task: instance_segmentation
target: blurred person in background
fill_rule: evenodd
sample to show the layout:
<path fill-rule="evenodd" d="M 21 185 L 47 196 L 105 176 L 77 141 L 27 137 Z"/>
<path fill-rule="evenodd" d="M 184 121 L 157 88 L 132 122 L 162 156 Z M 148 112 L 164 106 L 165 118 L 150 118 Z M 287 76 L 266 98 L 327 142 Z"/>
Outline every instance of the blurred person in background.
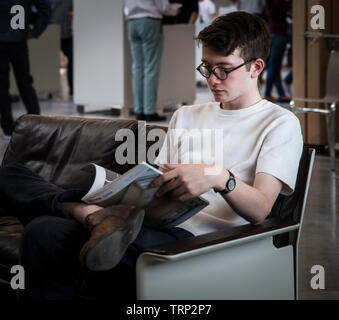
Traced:
<path fill-rule="evenodd" d="M 60 31 L 61 41 L 60 43 L 62 52 L 67 58 L 68 63 L 67 66 L 67 76 L 70 96 L 73 96 L 73 32 L 72 28 L 73 14 L 73 0 L 49 0 L 51 5 L 52 12 L 50 22 L 50 24 L 56 24 L 60 25 Z"/>
<path fill-rule="evenodd" d="M 272 40 L 267 70 L 265 94 L 266 99 L 275 102 L 283 102 L 287 103 L 291 100 L 286 95 L 282 84 L 281 73 L 282 63 L 288 39 L 288 34 L 289 28 L 287 20 L 288 16 L 291 14 L 292 2 L 291 0 L 266 0 L 266 12 L 269 28 L 272 36 Z M 278 98 L 272 97 L 272 92 L 273 86 L 275 86 L 279 97 Z"/>
<path fill-rule="evenodd" d="M 163 21 L 164 24 L 195 24 L 199 16 L 199 8 L 198 1 L 200 0 L 170 0 L 169 2 L 174 5 L 179 3 L 180 7 L 176 16 L 172 16 L 165 14 Z"/>
<path fill-rule="evenodd" d="M 291 69 L 290 70 L 285 77 L 283 81 L 284 88 L 288 96 L 291 97 L 293 96 L 293 92 L 292 88 L 293 82 L 293 21 L 292 17 L 288 17 L 287 19 L 288 25 L 288 31 L 287 52 L 287 67 Z"/>
<path fill-rule="evenodd" d="M 9 91 L 10 86 L 9 77 L 10 65 L 12 66 L 19 92 L 26 109 L 28 113 L 35 114 L 40 114 L 39 104 L 36 92 L 33 86 L 33 79 L 30 72 L 29 53 L 27 40 L 31 38 L 38 38 L 47 27 L 50 15 L 50 6 L 48 0 L 1 0 L 0 5 L 0 102 L 1 124 L 5 139 L 12 134 L 14 124 L 11 106 L 11 99 Z"/>
<path fill-rule="evenodd" d="M 210 0 L 199 0 L 199 18 L 195 29 L 196 35 L 213 21 L 216 17 L 216 7 L 214 1 Z M 201 72 L 196 71 L 196 78 L 197 86 L 207 86 L 207 82 L 205 78 L 199 73 Z M 197 42 L 195 44 L 195 60 L 197 65 L 199 65 L 202 57 L 202 53 Z"/>
<path fill-rule="evenodd" d="M 216 8 L 215 3 L 211 0 L 199 0 L 199 22 L 204 24 L 208 24 L 212 22 L 216 16 Z"/>
<path fill-rule="evenodd" d="M 183 6 L 179 9 L 179 13 L 176 17 L 177 24 L 178 23 L 195 24 L 198 18 L 199 14 L 199 9 L 198 0 L 175 0 L 174 2 L 181 4 Z"/>
<path fill-rule="evenodd" d="M 162 19 L 164 14 L 171 15 L 175 15 L 179 12 L 174 7 L 170 5 L 168 0 L 125 0 L 124 12 L 128 23 L 128 37 L 130 45 L 133 63 L 132 66 L 132 77 L 133 97 L 134 111 L 137 120 L 156 121 L 165 121 L 167 117 L 156 114 L 157 95 L 159 80 L 160 66 L 162 54 L 163 42 Z"/>

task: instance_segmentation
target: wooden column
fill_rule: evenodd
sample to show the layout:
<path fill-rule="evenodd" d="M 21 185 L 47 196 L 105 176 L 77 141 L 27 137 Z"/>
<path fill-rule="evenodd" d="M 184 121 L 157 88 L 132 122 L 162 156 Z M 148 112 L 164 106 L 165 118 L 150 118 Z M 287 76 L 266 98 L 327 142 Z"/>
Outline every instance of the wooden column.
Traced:
<path fill-rule="evenodd" d="M 306 30 L 307 20 L 307 0 L 302 0 L 298 1 L 293 1 L 293 87 L 294 97 L 307 97 L 307 65 L 306 63 L 307 59 L 306 40 L 304 34 Z M 307 137 L 307 126 L 306 115 L 302 114 L 299 114 L 298 117 L 300 121 L 304 139 L 305 141 Z M 301 107 L 305 107 L 305 104 L 301 103 L 300 104 Z"/>
<path fill-rule="evenodd" d="M 325 38 L 304 38 L 305 31 L 317 33 L 330 34 L 339 34 L 339 21 L 336 15 L 339 11 L 339 1 L 335 0 L 295 0 L 293 3 L 293 19 L 294 23 L 293 44 L 293 50 L 294 58 L 293 62 L 294 84 L 294 97 L 323 98 L 326 91 L 326 78 L 327 66 L 330 52 Z M 298 115 L 301 122 L 305 142 L 310 144 L 319 145 L 327 144 L 326 120 L 323 115 L 316 114 Z M 325 11 L 325 29 L 313 30 L 311 26 L 311 19 L 315 16 L 311 12 L 311 8 L 315 5 L 320 5 L 324 7 Z M 307 104 L 306 107 L 325 107 L 318 104 Z M 337 125 L 339 129 L 339 117 L 337 117 Z M 339 138 L 339 134 L 337 130 L 337 140 Z"/>

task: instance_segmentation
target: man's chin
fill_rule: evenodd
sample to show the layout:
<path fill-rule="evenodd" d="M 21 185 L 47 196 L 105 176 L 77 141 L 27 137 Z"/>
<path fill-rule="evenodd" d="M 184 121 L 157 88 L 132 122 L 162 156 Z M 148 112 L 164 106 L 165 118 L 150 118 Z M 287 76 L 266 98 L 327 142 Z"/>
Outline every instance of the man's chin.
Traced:
<path fill-rule="evenodd" d="M 218 94 L 213 93 L 214 99 L 216 102 L 223 102 L 225 99 L 224 95 Z"/>
<path fill-rule="evenodd" d="M 215 102 L 221 102 L 219 103 L 228 102 L 231 100 L 227 97 L 224 96 L 226 95 L 221 96 L 223 95 L 218 95 L 214 94 L 214 98 Z"/>

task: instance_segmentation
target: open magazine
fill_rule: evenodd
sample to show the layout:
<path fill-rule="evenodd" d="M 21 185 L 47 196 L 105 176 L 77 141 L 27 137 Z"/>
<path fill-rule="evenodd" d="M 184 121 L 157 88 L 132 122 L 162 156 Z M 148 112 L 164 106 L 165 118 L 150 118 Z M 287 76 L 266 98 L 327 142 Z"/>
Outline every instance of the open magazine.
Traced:
<path fill-rule="evenodd" d="M 157 177 L 163 173 L 147 163 L 143 162 L 121 175 L 95 164 L 90 164 L 83 169 L 93 175 L 93 182 L 91 187 L 87 193 L 81 200 L 88 204 L 96 204 L 105 207 L 116 204 L 128 204 L 145 209 L 145 217 L 144 224 L 150 227 L 169 227 L 178 225 L 191 217 L 209 204 L 206 200 L 201 197 L 197 197 L 183 202 L 174 200 L 170 196 L 166 195 L 159 197 L 154 197 L 159 187 L 150 187 L 150 183 Z"/>

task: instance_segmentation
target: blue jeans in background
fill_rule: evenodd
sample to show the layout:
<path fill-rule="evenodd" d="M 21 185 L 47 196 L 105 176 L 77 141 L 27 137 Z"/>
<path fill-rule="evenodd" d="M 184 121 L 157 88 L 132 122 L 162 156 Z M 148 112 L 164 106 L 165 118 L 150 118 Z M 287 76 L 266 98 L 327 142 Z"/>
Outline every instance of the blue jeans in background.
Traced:
<path fill-rule="evenodd" d="M 134 112 L 137 114 L 151 115 L 156 113 L 157 92 L 158 88 L 160 68 L 163 44 L 162 22 L 159 19 L 145 18 L 133 19 L 128 21 L 128 37 L 130 44 L 133 62 L 132 69 L 132 80 L 134 107 Z"/>
<path fill-rule="evenodd" d="M 265 97 L 271 97 L 271 93 L 274 85 L 278 92 L 280 98 L 285 96 L 285 92 L 282 85 L 281 75 L 281 71 L 282 63 L 287 42 L 287 38 L 283 36 L 273 35 L 272 40 L 269 60 L 268 64 L 266 84 Z"/>

